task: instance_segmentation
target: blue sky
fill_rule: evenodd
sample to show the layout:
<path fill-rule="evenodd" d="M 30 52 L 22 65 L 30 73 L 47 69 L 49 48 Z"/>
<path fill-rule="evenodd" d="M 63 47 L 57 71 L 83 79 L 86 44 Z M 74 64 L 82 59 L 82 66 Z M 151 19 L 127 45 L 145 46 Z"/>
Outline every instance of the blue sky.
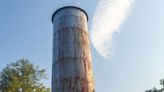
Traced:
<path fill-rule="evenodd" d="M 113 43 L 114 41 L 115 54 L 108 60 L 103 58 L 98 54 L 93 46 L 91 46 L 94 72 L 95 83 L 95 87 L 97 92 L 143 92 L 147 89 L 151 88 L 154 86 L 160 87 L 159 84 L 159 80 L 164 77 L 164 55 L 164 25 L 164 11 L 164 0 L 136 0 L 127 19 L 124 23 L 119 30 L 119 32 L 115 34 Z M 0 71 L 7 63 L 13 62 L 22 58 L 28 58 L 32 62 L 39 65 L 43 68 L 47 68 L 47 73 L 51 78 L 52 49 L 52 29 L 51 16 L 54 11 L 57 4 L 54 0 L 44 1 L 46 0 L 11 0 L 0 0 L 0 56 Z M 97 4 L 96 0 L 93 4 L 85 6 L 85 8 L 90 17 L 89 28 L 95 6 Z M 50 79 L 44 83 L 49 86 L 52 84 Z"/>

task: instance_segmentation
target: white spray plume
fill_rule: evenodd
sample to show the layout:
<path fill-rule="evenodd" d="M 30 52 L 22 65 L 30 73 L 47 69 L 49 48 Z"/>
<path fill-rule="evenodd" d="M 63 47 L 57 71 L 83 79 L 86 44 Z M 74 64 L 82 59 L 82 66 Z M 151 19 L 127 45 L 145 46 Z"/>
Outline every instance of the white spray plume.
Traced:
<path fill-rule="evenodd" d="M 96 10 L 92 21 L 91 32 L 91 39 L 92 43 L 96 49 L 98 53 L 102 56 L 107 59 L 111 57 L 113 55 L 112 48 L 112 35 L 116 32 L 117 32 L 119 28 L 126 18 L 128 14 L 128 12 L 134 0 L 100 0 L 100 3 L 98 5 Z"/>

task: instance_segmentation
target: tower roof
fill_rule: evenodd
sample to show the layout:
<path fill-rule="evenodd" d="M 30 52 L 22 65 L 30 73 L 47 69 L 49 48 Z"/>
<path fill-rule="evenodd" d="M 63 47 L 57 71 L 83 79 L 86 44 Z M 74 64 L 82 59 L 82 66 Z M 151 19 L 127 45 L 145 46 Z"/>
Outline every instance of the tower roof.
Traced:
<path fill-rule="evenodd" d="M 53 23 L 53 19 L 56 14 L 60 11 L 67 8 L 72 8 L 77 9 L 81 11 L 86 15 L 88 21 L 89 17 L 88 19 L 88 14 L 81 8 L 73 6 L 64 6 L 64 7 L 57 9 L 53 14 L 51 19 Z"/>

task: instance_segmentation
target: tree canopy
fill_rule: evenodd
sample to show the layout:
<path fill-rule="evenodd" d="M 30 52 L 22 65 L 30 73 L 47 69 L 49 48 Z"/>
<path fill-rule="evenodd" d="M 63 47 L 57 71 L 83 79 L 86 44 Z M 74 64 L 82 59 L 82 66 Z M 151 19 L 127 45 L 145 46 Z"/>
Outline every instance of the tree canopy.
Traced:
<path fill-rule="evenodd" d="M 161 79 L 160 81 L 160 85 L 162 85 L 162 88 L 160 89 L 158 89 L 154 87 L 153 89 L 147 90 L 144 92 L 164 92 L 164 79 Z"/>
<path fill-rule="evenodd" d="M 155 88 L 145 91 L 146 92 L 163 92 L 161 90 L 157 89 L 154 87 Z"/>
<path fill-rule="evenodd" d="M 0 73 L 0 91 L 5 92 L 50 92 L 50 88 L 46 88 L 41 81 L 43 79 L 48 79 L 46 78 L 45 69 L 39 69 L 39 66 L 35 66 L 26 59 L 22 59 L 20 60 L 16 61 L 18 62 L 14 62 L 12 63 L 7 65 Z"/>

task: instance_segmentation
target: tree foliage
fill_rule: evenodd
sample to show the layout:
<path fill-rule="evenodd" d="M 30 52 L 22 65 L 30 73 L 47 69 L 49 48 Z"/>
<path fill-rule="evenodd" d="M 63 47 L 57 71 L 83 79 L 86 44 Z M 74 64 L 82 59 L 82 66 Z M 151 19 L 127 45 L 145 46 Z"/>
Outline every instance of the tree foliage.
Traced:
<path fill-rule="evenodd" d="M 163 92 L 161 90 L 157 89 L 154 87 L 155 88 L 145 91 L 146 92 Z"/>
<path fill-rule="evenodd" d="M 162 88 L 160 89 L 158 89 L 154 87 L 153 89 L 147 90 L 144 92 L 164 92 L 164 79 L 161 79 L 160 81 L 160 85 L 162 85 Z"/>
<path fill-rule="evenodd" d="M 28 61 L 28 60 L 23 59 L 21 60 L 20 60 L 16 62 L 9 64 L 0 72 L 0 90 L 3 92 L 50 92 L 50 89 L 45 87 L 41 81 L 41 79 L 48 79 L 46 78 L 45 69 L 39 69 L 39 66 L 35 66 Z"/>

